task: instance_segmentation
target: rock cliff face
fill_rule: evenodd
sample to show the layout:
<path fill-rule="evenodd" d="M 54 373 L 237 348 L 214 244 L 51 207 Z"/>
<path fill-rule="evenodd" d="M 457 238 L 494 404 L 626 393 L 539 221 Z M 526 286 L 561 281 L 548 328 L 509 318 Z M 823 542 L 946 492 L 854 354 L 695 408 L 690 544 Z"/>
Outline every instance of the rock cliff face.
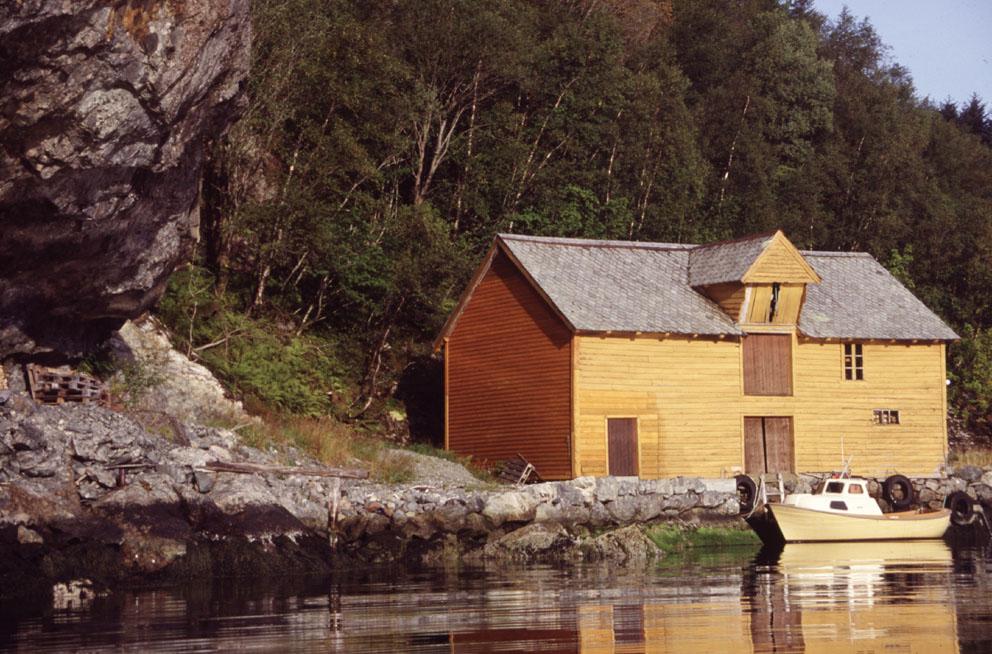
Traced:
<path fill-rule="evenodd" d="M 234 120 L 241 109 L 250 49 L 249 0 L 18 0 L 0 3 L 0 356 L 49 352 L 77 355 L 92 347 L 125 321 L 149 308 L 160 297 L 168 276 L 197 237 L 199 186 L 206 145 Z"/>

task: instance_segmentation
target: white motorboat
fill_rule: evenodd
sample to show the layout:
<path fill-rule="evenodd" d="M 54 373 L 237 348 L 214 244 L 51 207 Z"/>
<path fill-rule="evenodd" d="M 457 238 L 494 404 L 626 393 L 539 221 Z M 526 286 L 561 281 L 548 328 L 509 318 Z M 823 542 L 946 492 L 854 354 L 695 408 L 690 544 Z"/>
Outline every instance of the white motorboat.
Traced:
<path fill-rule="evenodd" d="M 859 478 L 835 478 L 826 480 L 818 492 L 789 494 L 776 503 L 767 503 L 763 524 L 748 520 L 765 541 L 777 534 L 783 542 L 808 542 L 940 539 L 950 526 L 951 509 L 925 512 L 915 510 L 890 513 L 883 513 L 876 500 L 869 495 L 867 481 Z"/>

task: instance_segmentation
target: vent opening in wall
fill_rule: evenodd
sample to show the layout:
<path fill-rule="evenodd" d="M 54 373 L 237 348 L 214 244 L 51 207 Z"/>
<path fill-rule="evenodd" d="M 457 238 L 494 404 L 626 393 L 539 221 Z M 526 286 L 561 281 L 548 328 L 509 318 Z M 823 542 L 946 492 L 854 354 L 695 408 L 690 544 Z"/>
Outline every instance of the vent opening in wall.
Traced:
<path fill-rule="evenodd" d="M 875 424 L 886 425 L 891 425 L 900 424 L 900 413 L 898 410 L 890 409 L 875 409 L 873 412 L 873 421 Z"/>

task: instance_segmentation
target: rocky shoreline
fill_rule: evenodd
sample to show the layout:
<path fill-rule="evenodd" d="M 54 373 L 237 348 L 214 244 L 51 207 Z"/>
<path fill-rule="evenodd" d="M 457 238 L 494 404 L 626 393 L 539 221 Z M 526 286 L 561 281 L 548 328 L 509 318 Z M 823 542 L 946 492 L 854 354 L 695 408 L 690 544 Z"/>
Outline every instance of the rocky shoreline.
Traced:
<path fill-rule="evenodd" d="M 209 470 L 211 462 L 320 466 L 295 451 L 265 452 L 243 445 L 235 432 L 174 422 L 165 434 L 150 433 L 131 417 L 94 405 L 37 405 L 22 392 L 5 392 L 0 412 L 0 586 L 10 595 L 57 581 L 83 577 L 112 581 L 182 577 L 205 574 L 326 573 L 341 565 L 424 562 L 458 559 L 464 561 L 629 558 L 651 558 L 654 546 L 637 529 L 604 538 L 604 530 L 655 521 L 735 519 L 737 500 L 732 480 L 579 479 L 517 488 L 487 485 L 467 475 L 458 482 L 432 480 L 389 486 L 365 480 L 344 480 L 335 504 L 335 479 L 298 474 L 236 474 Z"/>
<path fill-rule="evenodd" d="M 297 451 L 265 452 L 244 445 L 235 432 L 173 421 L 162 434 L 150 433 L 131 417 L 96 405 L 40 406 L 15 389 L 0 399 L 0 595 L 18 595 L 62 581 L 83 577 L 111 584 L 128 580 L 158 580 L 215 575 L 326 574 L 341 566 L 464 562 L 615 560 L 622 563 L 649 559 L 661 555 L 640 526 L 664 521 L 685 524 L 716 523 L 739 528 L 739 502 L 734 479 L 583 478 L 518 487 L 487 484 L 464 474 L 389 486 L 367 480 L 343 480 L 336 497 L 336 479 L 298 474 L 236 474 L 209 469 L 212 462 L 320 467 Z M 966 465 L 953 478 L 913 480 L 921 501 L 932 506 L 955 489 L 987 502 L 992 500 L 992 472 Z M 790 478 L 788 490 L 805 490 L 815 478 L 804 476 Z"/>

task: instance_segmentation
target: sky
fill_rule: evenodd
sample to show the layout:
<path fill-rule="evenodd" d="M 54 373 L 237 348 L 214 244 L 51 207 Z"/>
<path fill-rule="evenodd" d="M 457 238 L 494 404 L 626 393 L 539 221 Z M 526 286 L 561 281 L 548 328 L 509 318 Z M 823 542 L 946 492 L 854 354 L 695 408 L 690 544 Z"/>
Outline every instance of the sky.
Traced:
<path fill-rule="evenodd" d="M 928 97 L 937 104 L 949 97 L 957 103 L 967 102 L 975 91 L 988 105 L 992 107 L 992 0 L 814 0 L 816 8 L 834 20 L 845 5 L 853 15 L 859 19 L 867 17 L 884 43 L 889 46 L 891 59 L 909 70 L 919 97 Z"/>

